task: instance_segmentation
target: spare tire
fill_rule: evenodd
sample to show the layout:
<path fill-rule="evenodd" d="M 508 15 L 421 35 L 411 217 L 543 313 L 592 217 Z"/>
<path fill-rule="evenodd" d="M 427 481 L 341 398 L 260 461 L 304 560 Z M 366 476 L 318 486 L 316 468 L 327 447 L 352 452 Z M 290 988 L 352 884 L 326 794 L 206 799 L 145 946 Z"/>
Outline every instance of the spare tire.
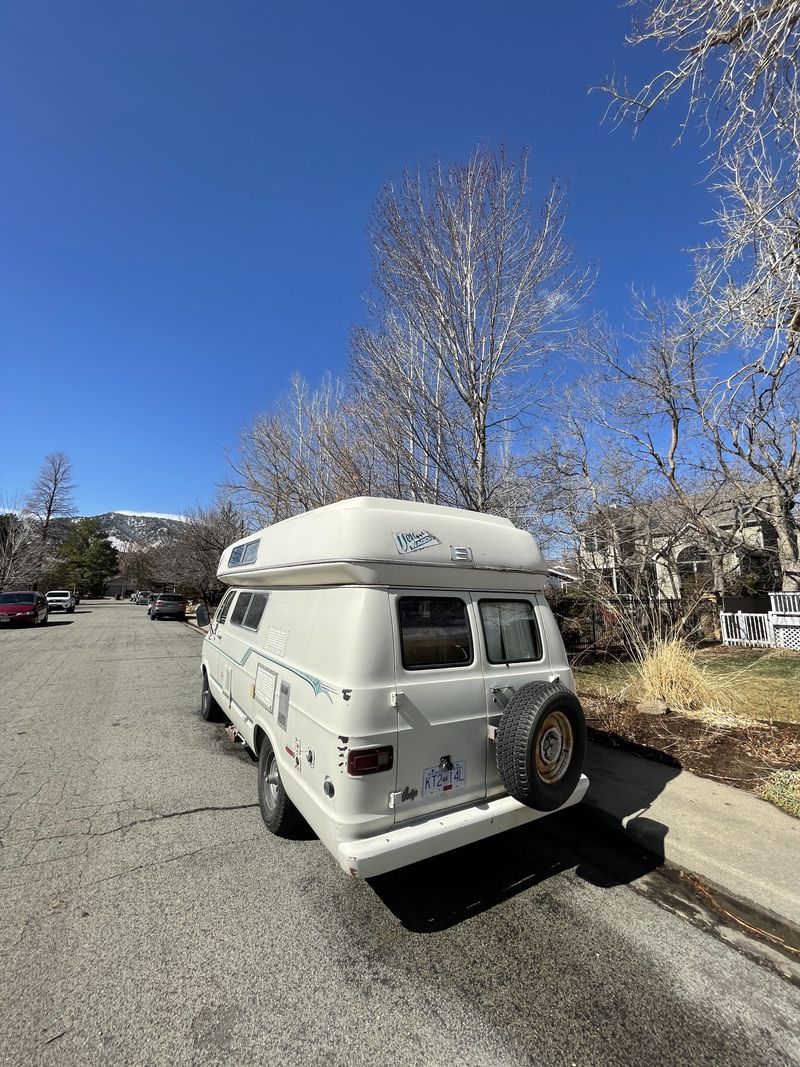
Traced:
<path fill-rule="evenodd" d="M 496 735 L 496 762 L 499 775 L 509 794 L 522 803 L 537 810 L 553 811 L 565 804 L 577 786 L 583 767 L 586 751 L 586 727 L 583 712 L 578 698 L 560 682 L 548 683 L 529 683 L 514 694 L 503 713 Z"/>

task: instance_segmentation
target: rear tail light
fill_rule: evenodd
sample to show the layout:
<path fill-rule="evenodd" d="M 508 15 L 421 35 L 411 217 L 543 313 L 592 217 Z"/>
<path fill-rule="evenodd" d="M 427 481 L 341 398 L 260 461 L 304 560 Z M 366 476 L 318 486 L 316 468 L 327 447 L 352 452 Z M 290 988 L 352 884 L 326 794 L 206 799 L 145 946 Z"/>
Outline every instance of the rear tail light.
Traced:
<path fill-rule="evenodd" d="M 382 746 L 364 749 L 352 750 L 348 753 L 347 769 L 349 776 L 361 776 L 391 769 L 393 765 L 393 746 Z"/>

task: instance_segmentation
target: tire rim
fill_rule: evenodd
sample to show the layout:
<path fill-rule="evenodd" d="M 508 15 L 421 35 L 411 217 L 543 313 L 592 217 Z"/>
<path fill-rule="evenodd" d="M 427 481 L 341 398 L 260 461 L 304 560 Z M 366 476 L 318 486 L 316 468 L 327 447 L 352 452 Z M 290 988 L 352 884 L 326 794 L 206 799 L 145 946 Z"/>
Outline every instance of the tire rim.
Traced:
<path fill-rule="evenodd" d="M 280 782 L 278 770 L 274 752 L 270 752 L 265 761 L 263 776 L 263 794 L 266 806 L 272 811 L 277 807 L 278 799 L 278 791 Z"/>
<path fill-rule="evenodd" d="M 551 784 L 559 781 L 564 775 L 571 761 L 574 742 L 572 726 L 564 713 L 556 710 L 550 713 L 542 722 L 535 741 L 535 763 L 537 773 L 542 780 Z"/>

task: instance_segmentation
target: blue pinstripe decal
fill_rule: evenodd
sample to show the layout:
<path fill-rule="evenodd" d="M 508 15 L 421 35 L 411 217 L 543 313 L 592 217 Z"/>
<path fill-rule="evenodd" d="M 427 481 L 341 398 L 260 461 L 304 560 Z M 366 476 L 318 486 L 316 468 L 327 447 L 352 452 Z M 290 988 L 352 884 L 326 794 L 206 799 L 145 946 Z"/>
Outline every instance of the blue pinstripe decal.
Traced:
<path fill-rule="evenodd" d="M 236 665 L 243 667 L 251 655 L 255 655 L 295 675 L 308 683 L 316 696 L 323 694 L 332 702 L 332 694 L 338 693 L 338 689 L 327 684 L 317 678 L 289 666 L 281 661 L 277 660 L 250 646 L 246 651 L 242 659 L 238 660 L 231 656 L 220 647 L 216 646 L 218 651 Z"/>

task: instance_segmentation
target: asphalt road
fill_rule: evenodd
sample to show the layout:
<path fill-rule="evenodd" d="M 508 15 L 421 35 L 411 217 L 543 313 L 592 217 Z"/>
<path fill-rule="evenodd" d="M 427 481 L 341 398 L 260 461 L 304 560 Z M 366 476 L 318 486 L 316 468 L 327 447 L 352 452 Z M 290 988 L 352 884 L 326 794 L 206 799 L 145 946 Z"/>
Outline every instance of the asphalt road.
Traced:
<path fill-rule="evenodd" d="M 776 1064 L 800 1063 L 800 988 L 668 909 L 656 890 L 661 876 L 645 858 L 619 853 L 601 839 L 588 813 L 577 810 L 368 883 L 348 880 L 314 836 L 284 842 L 266 834 L 257 811 L 255 765 L 214 726 L 198 718 L 200 635 L 178 622 L 149 622 L 143 608 L 124 603 L 88 602 L 40 630 L 0 632 L 1 783 L 0 1052 L 1 1064 L 426 1064 Z"/>

